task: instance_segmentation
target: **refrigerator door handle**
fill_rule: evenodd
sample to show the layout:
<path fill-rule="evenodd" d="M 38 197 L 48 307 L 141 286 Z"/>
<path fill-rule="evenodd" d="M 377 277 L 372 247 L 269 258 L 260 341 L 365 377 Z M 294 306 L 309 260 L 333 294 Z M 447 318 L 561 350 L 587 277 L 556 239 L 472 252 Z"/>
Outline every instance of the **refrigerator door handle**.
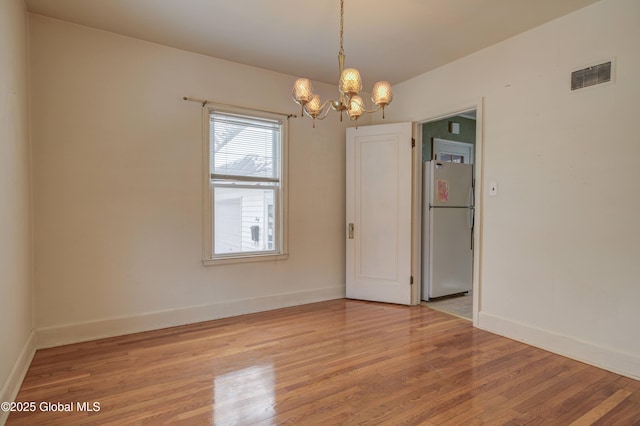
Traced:
<path fill-rule="evenodd" d="M 470 249 L 473 250 L 474 246 L 474 237 L 475 217 L 474 209 L 472 206 L 469 210 L 470 231 Z"/>
<path fill-rule="evenodd" d="M 474 246 L 474 239 L 475 217 L 475 212 L 474 208 L 475 204 L 475 179 L 472 175 L 470 193 L 470 230 L 471 228 L 470 237 L 471 241 L 470 242 L 470 249 L 473 250 Z"/>
<path fill-rule="evenodd" d="M 469 197 L 469 206 L 473 207 L 475 199 L 474 198 L 474 189 L 475 179 L 472 179 L 472 184 L 470 188 Z"/>

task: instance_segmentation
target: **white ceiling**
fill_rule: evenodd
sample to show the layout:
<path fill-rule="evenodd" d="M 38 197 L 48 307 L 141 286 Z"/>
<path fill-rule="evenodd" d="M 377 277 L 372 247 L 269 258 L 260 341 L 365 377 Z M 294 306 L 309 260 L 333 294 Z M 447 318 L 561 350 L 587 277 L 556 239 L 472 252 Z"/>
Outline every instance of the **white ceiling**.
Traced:
<path fill-rule="evenodd" d="M 236 62 L 334 84 L 338 78 L 337 54 L 339 49 L 339 0 L 43 0 L 26 0 L 29 11 L 71 22 Z M 388 80 L 393 84 L 397 84 L 597 1 L 597 0 L 345 0 L 344 45 L 347 66 L 359 68 L 367 91 L 376 80 Z"/>

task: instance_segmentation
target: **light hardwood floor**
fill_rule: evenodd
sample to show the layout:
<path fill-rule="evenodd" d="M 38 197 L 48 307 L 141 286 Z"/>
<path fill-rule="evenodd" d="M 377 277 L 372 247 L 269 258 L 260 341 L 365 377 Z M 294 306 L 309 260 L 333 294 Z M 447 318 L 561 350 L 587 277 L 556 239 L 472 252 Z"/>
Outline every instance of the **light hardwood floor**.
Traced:
<path fill-rule="evenodd" d="M 640 425 L 640 382 L 473 328 L 470 322 L 422 306 L 406 307 L 347 300 L 337 300 L 37 351 L 16 401 L 72 404 L 73 412 L 11 413 L 8 425 L 138 424 L 301 425 L 418 425 L 504 424 L 509 425 Z M 100 411 L 80 412 L 76 404 L 98 402 Z"/>

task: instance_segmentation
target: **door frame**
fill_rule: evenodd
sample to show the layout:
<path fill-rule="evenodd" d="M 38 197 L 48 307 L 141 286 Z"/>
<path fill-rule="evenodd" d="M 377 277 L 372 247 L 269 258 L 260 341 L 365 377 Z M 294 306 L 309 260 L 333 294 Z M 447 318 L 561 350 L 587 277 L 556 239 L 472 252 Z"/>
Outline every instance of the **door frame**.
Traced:
<path fill-rule="evenodd" d="M 413 134 L 416 142 L 413 154 L 413 182 L 412 243 L 412 273 L 414 277 L 414 283 L 422 283 L 422 277 L 421 265 L 422 259 L 422 131 L 422 124 L 445 119 L 476 110 L 476 131 L 474 169 L 475 186 L 474 191 L 475 204 L 474 208 L 475 218 L 474 247 L 472 284 L 473 292 L 473 310 L 472 317 L 473 325 L 477 328 L 482 296 L 481 289 L 483 244 L 483 200 L 484 162 L 484 131 L 483 127 L 484 105 L 484 97 L 447 109 L 442 109 L 428 115 L 423 119 L 413 121 Z M 421 285 L 413 285 L 412 302 L 416 304 L 420 304 L 420 297 Z"/>

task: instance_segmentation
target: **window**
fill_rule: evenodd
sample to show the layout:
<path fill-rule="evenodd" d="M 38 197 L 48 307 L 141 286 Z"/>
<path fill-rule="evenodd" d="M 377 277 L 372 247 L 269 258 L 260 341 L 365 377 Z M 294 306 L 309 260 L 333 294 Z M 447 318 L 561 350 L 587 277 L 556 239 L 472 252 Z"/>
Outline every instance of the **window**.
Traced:
<path fill-rule="evenodd" d="M 206 193 L 205 200 L 205 263 L 223 263 L 254 260 L 269 260 L 286 258 L 286 232 L 285 225 L 286 187 L 283 177 L 286 164 L 286 140 L 287 130 L 286 121 L 281 117 L 228 108 L 220 109 L 214 106 L 206 110 L 207 133 L 206 150 L 208 158 L 205 180 Z"/>
<path fill-rule="evenodd" d="M 438 160 L 445 162 L 462 163 L 464 163 L 464 157 L 465 156 L 456 154 L 448 153 L 439 153 L 438 158 L 439 156 Z"/>

